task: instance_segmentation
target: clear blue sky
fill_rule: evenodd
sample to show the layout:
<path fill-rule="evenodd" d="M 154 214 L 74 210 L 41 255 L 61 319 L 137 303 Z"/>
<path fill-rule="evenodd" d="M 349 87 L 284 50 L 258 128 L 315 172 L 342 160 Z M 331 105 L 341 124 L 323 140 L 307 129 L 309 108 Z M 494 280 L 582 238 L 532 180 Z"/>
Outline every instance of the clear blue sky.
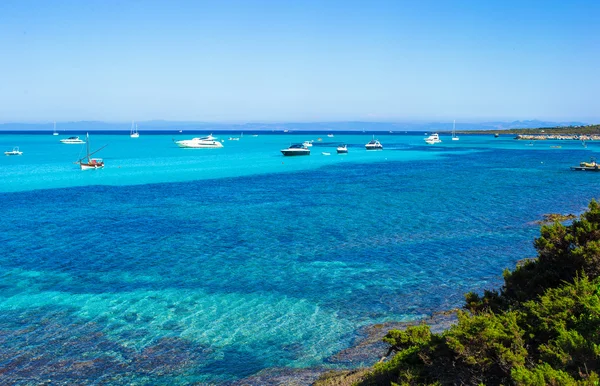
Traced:
<path fill-rule="evenodd" d="M 154 119 L 214 121 L 292 121 L 377 120 L 382 121 L 528 119 L 600 121 L 600 1 L 400 1 L 286 1 L 98 1 L 92 0 L 52 1 L 1 0 L 0 5 L 0 122 L 18 121 L 89 120 L 121 121 Z"/>

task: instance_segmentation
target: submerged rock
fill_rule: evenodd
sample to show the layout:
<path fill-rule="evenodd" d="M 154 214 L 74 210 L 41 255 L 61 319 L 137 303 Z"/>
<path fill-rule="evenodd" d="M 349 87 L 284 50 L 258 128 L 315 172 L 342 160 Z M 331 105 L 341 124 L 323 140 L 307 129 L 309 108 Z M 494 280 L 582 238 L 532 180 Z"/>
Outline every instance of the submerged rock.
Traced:
<path fill-rule="evenodd" d="M 552 213 L 548 214 L 544 214 L 542 220 L 538 220 L 534 223 L 542 225 L 546 224 L 550 224 L 556 222 L 561 222 L 573 220 L 577 218 L 577 216 L 573 214 L 561 214 Z"/>

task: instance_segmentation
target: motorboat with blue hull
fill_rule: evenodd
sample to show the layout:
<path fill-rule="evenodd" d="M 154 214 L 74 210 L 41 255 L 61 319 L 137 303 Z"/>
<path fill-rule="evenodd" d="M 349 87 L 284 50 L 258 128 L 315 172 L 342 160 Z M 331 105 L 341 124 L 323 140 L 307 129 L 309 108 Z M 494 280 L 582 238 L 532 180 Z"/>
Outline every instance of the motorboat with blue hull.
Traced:
<path fill-rule="evenodd" d="M 282 149 L 281 152 L 284 156 L 293 156 L 310 155 L 310 149 L 304 145 L 302 144 L 295 144 L 285 149 Z"/>

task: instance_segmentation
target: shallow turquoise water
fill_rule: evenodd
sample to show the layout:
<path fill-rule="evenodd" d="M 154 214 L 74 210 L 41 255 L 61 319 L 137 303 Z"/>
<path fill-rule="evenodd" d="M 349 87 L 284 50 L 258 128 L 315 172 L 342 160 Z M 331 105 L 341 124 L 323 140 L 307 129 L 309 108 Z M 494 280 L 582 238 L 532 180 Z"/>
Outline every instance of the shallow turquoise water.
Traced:
<path fill-rule="evenodd" d="M 591 197 L 598 197 L 598 174 L 569 172 L 568 167 L 597 154 L 600 145 L 572 143 L 539 142 L 531 146 L 513 139 L 463 135 L 457 143 L 446 137 L 440 146 L 424 146 L 423 135 L 379 135 L 386 150 L 368 153 L 362 147 L 372 136 L 364 134 L 308 135 L 289 134 L 245 136 L 239 141 L 225 141 L 223 149 L 187 150 L 174 147 L 170 135 L 142 135 L 137 141 L 124 135 L 92 135 L 92 148 L 110 144 L 101 154 L 107 163 L 105 170 L 80 172 L 75 164 L 81 147 L 59 144 L 57 137 L 46 135 L 0 135 L 0 147 L 20 146 L 24 156 L 0 158 L 0 199 L 4 214 L 0 224 L 0 241 L 4 252 L 0 257 L 0 364 L 9 380 L 25 379 L 32 383 L 45 379 L 92 384 L 99 379 L 114 383 L 219 383 L 239 379 L 270 367 L 339 366 L 330 357 L 351 344 L 359 327 L 389 320 L 409 320 L 462 304 L 463 293 L 499 285 L 502 269 L 536 253 L 531 244 L 539 229 L 532 222 L 548 212 L 581 212 Z M 318 137 L 310 157 L 283 158 L 278 149 Z M 349 143 L 349 155 L 335 155 L 336 144 Z"/>

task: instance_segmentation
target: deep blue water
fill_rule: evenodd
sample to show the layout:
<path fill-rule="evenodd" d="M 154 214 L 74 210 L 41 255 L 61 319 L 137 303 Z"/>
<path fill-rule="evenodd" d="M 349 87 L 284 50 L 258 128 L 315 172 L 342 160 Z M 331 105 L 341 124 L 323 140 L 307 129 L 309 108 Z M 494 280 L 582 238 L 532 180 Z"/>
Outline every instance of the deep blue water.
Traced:
<path fill-rule="evenodd" d="M 159 162 L 165 174 L 152 181 L 152 171 L 139 178 L 126 171 L 93 171 L 81 178 L 81 171 L 68 169 L 59 187 L 34 186 L 36 174 L 15 175 L 28 161 L 2 160 L 10 181 L 30 181 L 20 190 L 5 182 L 0 197 L 3 213 L 0 230 L 0 378 L 35 384 L 47 379 L 69 383 L 109 382 L 126 384 L 221 383 L 249 376 L 265 368 L 284 367 L 336 366 L 327 358 L 349 346 L 361 326 L 393 320 L 412 320 L 462 304 L 463 293 L 500 285 L 502 269 L 512 268 L 517 260 L 535 255 L 532 244 L 540 229 L 533 222 L 546 213 L 581 213 L 591 198 L 599 196 L 598 174 L 570 172 L 568 167 L 596 153 L 595 143 L 583 150 L 579 144 L 564 144 L 562 149 L 553 149 L 548 142 L 530 147 L 508 139 L 494 142 L 490 136 L 467 138 L 433 147 L 422 146 L 422 137 L 398 139 L 384 151 L 362 156 L 361 139 L 343 138 L 352 145 L 348 158 L 322 157 L 317 146 L 306 160 L 290 160 L 260 148 L 246 158 L 243 150 L 211 154 L 201 165 L 211 170 L 207 177 L 181 175 L 181 149 L 169 149 L 174 155 Z M 261 157 L 274 161 L 263 170 L 243 169 Z M 236 171 L 217 176 L 218 166 Z M 201 153 L 185 153 L 185 157 L 208 157 Z M 142 154 L 135 162 L 151 161 Z M 112 179 L 110 185 L 102 185 L 102 178 Z"/>

